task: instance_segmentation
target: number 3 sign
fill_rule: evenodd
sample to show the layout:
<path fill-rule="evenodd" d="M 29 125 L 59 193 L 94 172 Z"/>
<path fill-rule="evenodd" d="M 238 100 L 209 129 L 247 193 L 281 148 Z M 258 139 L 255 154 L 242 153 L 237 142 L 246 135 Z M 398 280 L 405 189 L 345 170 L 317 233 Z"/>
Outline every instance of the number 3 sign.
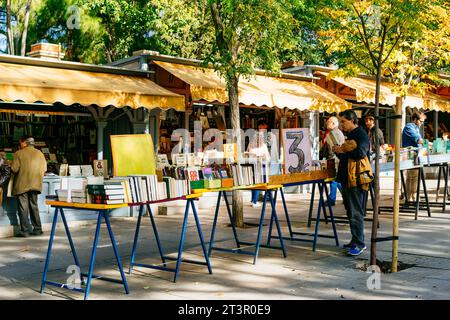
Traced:
<path fill-rule="evenodd" d="M 295 129 L 283 129 L 282 134 L 282 138 L 284 154 L 284 162 L 285 174 L 302 172 L 307 171 L 307 169 L 311 164 L 311 146 L 309 133 L 309 129 L 305 128 L 297 128 Z"/>

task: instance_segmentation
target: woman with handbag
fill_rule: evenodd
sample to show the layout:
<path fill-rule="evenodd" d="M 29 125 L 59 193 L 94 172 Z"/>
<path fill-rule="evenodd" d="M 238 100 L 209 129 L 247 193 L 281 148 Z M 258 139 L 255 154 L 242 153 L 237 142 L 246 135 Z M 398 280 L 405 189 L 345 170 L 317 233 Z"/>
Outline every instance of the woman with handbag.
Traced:
<path fill-rule="evenodd" d="M 368 186 L 373 176 L 368 158 L 370 148 L 370 144 L 368 136 L 366 132 L 362 127 L 358 126 L 358 119 L 356 113 L 352 110 L 346 110 L 339 114 L 342 131 L 347 135 L 347 141 L 341 146 L 336 146 L 332 149 L 340 160 L 338 169 L 337 180 L 342 186 L 342 194 L 347 215 L 349 219 L 352 238 L 350 242 L 344 246 L 348 254 L 355 256 L 360 255 L 366 248 L 364 240 L 364 201 Z"/>

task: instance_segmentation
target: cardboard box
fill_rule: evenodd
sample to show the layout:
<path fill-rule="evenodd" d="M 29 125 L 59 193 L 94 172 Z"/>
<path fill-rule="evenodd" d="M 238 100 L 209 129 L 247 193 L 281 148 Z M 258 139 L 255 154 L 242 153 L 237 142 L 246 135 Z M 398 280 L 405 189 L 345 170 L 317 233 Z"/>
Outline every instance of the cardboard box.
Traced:
<path fill-rule="evenodd" d="M 205 184 L 205 188 L 206 188 L 210 189 L 221 188 L 222 184 L 222 180 L 220 179 L 214 179 L 210 180 L 204 180 Z"/>
<path fill-rule="evenodd" d="M 206 188 L 205 185 L 205 180 L 200 180 L 196 181 L 190 181 L 190 185 L 191 189 L 201 189 Z"/>
<path fill-rule="evenodd" d="M 234 183 L 233 178 L 225 178 L 221 180 L 222 184 L 222 188 L 229 188 L 234 186 Z"/>

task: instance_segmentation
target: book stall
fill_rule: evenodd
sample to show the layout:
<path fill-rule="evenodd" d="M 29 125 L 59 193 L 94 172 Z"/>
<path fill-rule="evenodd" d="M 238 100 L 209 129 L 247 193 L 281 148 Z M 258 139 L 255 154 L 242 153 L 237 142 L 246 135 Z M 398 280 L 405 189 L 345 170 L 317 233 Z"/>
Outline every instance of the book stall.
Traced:
<path fill-rule="evenodd" d="M 419 148 L 409 147 L 400 149 L 400 163 L 401 185 L 403 192 L 406 192 L 406 184 L 404 175 L 404 171 L 414 169 L 419 171 L 419 176 L 415 200 L 414 202 L 407 201 L 400 206 L 400 212 L 414 213 L 416 221 L 418 218 L 419 211 L 426 211 L 428 216 L 431 217 L 431 207 L 442 207 L 444 213 L 447 205 L 448 187 L 448 171 L 450 160 L 450 141 L 446 137 L 442 138 L 438 138 L 432 143 L 425 139 L 423 147 Z M 436 193 L 436 201 L 431 201 L 426 182 L 426 178 L 424 170 L 427 167 L 439 167 L 438 182 Z M 385 145 L 381 153 L 380 166 L 380 172 L 392 172 L 394 169 L 394 162 L 393 162 L 395 147 L 394 145 Z M 438 202 L 442 175 L 445 190 L 442 196 L 442 201 Z M 379 212 L 391 212 L 393 207 L 387 206 L 381 206 Z M 421 195 L 423 189 L 423 202 Z"/>
<path fill-rule="evenodd" d="M 447 204 L 448 204 L 449 186 L 448 182 L 449 178 L 450 156 L 450 141 L 447 134 L 443 134 L 443 138 L 437 138 L 432 142 L 430 142 L 426 139 L 424 139 L 424 147 L 419 152 L 419 161 L 426 167 L 438 167 L 438 180 L 435 201 L 428 201 L 428 205 L 434 207 L 442 207 L 442 211 L 445 212 Z M 444 190 L 442 197 L 442 201 L 439 201 L 440 196 L 441 176 L 443 177 Z M 428 200 L 427 196 L 426 200 Z"/>
<path fill-rule="evenodd" d="M 47 204 L 54 209 L 53 221 L 41 287 L 42 294 L 47 284 L 84 293 L 84 298 L 88 300 L 92 278 L 98 278 L 93 273 L 100 229 L 103 219 L 106 224 L 122 280 L 113 279 L 101 276 L 100 280 L 122 284 L 128 295 L 129 291 L 117 246 L 109 219 L 110 212 L 117 209 L 134 206 L 139 207 L 139 212 L 130 264 L 130 274 L 134 266 L 153 268 L 173 272 L 175 282 L 179 274 L 185 237 L 189 213 L 192 209 L 206 262 L 194 261 L 189 261 L 207 266 L 209 273 L 213 273 L 206 251 L 206 247 L 196 209 L 194 200 L 202 196 L 199 194 L 190 195 L 190 189 L 185 176 L 186 172 L 178 170 L 166 171 L 169 176 L 163 177 L 161 171 L 157 175 L 155 167 L 156 161 L 152 139 L 150 135 L 146 134 L 139 135 L 127 135 L 111 136 L 111 146 L 113 155 L 114 177 L 110 179 L 92 176 L 76 178 L 68 178 L 67 184 L 61 181 L 60 187 L 65 188 L 57 190 L 57 196 L 48 196 Z M 94 211 L 98 212 L 97 223 L 88 273 L 81 273 L 81 284 L 86 285 L 84 289 L 67 287 L 63 284 L 47 280 L 47 276 L 58 218 L 61 214 L 76 266 L 80 266 L 64 213 L 65 209 Z M 186 206 L 181 235 L 176 267 L 170 268 L 166 266 L 166 260 L 175 259 L 164 255 L 156 226 L 150 206 L 153 203 L 173 201 L 175 200 L 186 200 Z M 135 257 L 141 221 L 144 210 L 148 211 L 162 261 L 164 266 L 154 266 L 136 263 Z M 140 150 L 139 154 L 131 153 L 130 150 Z M 159 182 L 158 177 L 163 178 Z"/>
<path fill-rule="evenodd" d="M 130 122 L 126 114 L 153 108 L 184 110 L 184 97 L 164 89 L 148 79 L 148 72 L 125 70 L 112 67 L 106 67 L 60 61 L 45 61 L 38 59 L 10 56 L 1 56 L 0 61 L 0 69 L 3 75 L 0 81 L 0 154 L 6 159 L 11 161 L 15 152 L 19 147 L 19 138 L 31 135 L 35 141 L 35 147 L 43 153 L 47 161 L 47 172 L 44 178 L 42 192 L 38 197 L 38 201 L 42 223 L 50 222 L 49 218 L 50 208 L 45 203 L 45 196 L 54 195 L 57 189 L 61 189 L 58 183 L 80 184 L 80 178 L 90 176 L 90 171 L 94 170 L 94 175 L 108 175 L 107 160 L 95 162 L 93 161 L 106 159 L 108 155 L 103 156 L 104 140 L 107 134 L 130 133 Z M 15 225 L 17 220 L 16 214 L 17 208 L 15 199 L 8 196 L 8 189 L 5 183 L 3 200 L 0 212 L 0 225 Z M 74 198 L 80 202 L 85 202 L 83 195 L 74 193 Z M 97 218 L 96 214 L 89 217 Z"/>
<path fill-rule="evenodd" d="M 129 291 L 108 216 L 111 211 L 126 207 L 138 207 L 139 212 L 131 255 L 130 272 L 136 266 L 173 272 L 176 282 L 182 261 L 205 265 L 211 274 L 212 270 L 209 258 L 213 249 L 253 255 L 256 264 L 259 248 L 264 247 L 282 250 L 284 258 L 286 251 L 276 210 L 277 197 L 280 190 L 287 219 L 287 208 L 283 193 L 283 186 L 296 184 L 315 183 L 319 184 L 320 194 L 318 221 L 324 206 L 324 186 L 328 178 L 333 178 L 335 173 L 334 162 L 327 161 L 317 162 L 311 161 L 308 146 L 307 129 L 288 129 L 284 133 L 285 159 L 283 174 L 271 175 L 265 163 L 258 159 L 247 158 L 247 154 L 240 159 L 235 153 L 235 145 L 226 145 L 223 153 L 215 152 L 174 155 L 172 165 L 168 160 L 166 155 L 155 155 L 151 135 L 145 134 L 111 136 L 111 145 L 113 157 L 113 177 L 94 175 L 94 167 L 81 166 L 79 173 L 88 177 L 61 177 L 60 187 L 54 196 L 48 196 L 47 204 L 55 209 L 41 292 L 48 285 L 61 285 L 46 279 L 58 216 L 61 216 L 72 250 L 75 262 L 79 267 L 79 262 L 71 238 L 64 211 L 68 209 L 73 210 L 94 210 L 98 212 L 97 226 L 94 240 L 89 272 L 81 275 L 87 277 L 86 288 L 77 291 L 84 292 L 86 300 L 89 296 L 94 264 L 100 229 L 103 219 L 107 226 L 122 280 L 102 278 L 104 280 L 123 284 L 126 294 Z M 264 190 L 264 200 L 256 242 L 252 243 L 240 241 L 232 218 L 232 214 L 226 193 L 235 190 Z M 178 258 L 165 256 L 150 205 L 157 203 L 165 203 L 179 200 L 186 201 L 185 213 L 181 230 Z M 150 221 L 155 236 L 162 265 L 149 265 L 136 262 L 136 253 L 142 219 L 145 210 L 149 213 Z M 203 235 L 195 203 L 205 192 L 217 192 L 218 196 L 212 232 L 208 250 Z M 218 214 L 223 196 L 238 248 L 237 250 L 214 247 L 214 239 Z M 194 216 L 205 261 L 182 260 L 182 256 L 189 212 Z M 266 208 L 268 200 L 271 205 L 271 219 L 268 242 L 273 238 L 278 238 L 281 246 L 261 245 L 262 231 Z M 250 252 L 239 248 L 250 245 L 255 246 L 255 252 Z M 316 223 L 314 238 L 314 250 L 317 241 L 319 224 Z M 176 268 L 171 268 L 167 266 L 168 260 L 177 260 Z M 273 222 L 277 226 L 278 236 L 272 236 Z M 329 207 L 331 220 L 334 226 L 332 211 Z M 141 150 L 137 154 L 129 150 Z M 338 244 L 337 234 L 333 236 Z M 72 174 L 78 169 L 72 168 Z M 99 167 L 105 167 L 104 162 Z M 289 239 L 294 238 L 291 233 Z"/>

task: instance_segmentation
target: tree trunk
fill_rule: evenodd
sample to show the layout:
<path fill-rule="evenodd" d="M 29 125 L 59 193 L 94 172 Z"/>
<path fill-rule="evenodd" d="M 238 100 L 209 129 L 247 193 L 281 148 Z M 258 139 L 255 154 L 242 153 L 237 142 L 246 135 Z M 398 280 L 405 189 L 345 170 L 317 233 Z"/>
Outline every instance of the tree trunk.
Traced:
<path fill-rule="evenodd" d="M 22 34 L 21 45 L 21 56 L 25 56 L 26 52 L 26 46 L 27 34 L 31 9 L 32 0 L 28 0 L 26 6 L 25 11 L 24 26 Z"/>
<path fill-rule="evenodd" d="M 234 76 L 231 80 L 228 90 L 229 90 L 229 101 L 231 112 L 231 125 L 234 132 L 234 136 L 236 140 L 234 142 L 237 146 L 238 155 L 242 154 L 242 150 L 240 128 L 240 114 L 239 110 L 238 87 L 238 77 Z M 242 228 L 244 227 L 243 208 L 243 199 L 241 191 L 233 191 L 232 204 L 233 210 L 233 214 L 236 226 Z"/>
<path fill-rule="evenodd" d="M 7 32 L 8 52 L 10 55 L 14 55 L 15 52 L 14 47 L 14 36 L 12 27 L 12 23 L 11 18 L 12 20 L 11 5 L 11 0 L 6 0 L 6 14 Z"/>
<path fill-rule="evenodd" d="M 397 272 L 398 258 L 398 242 L 397 238 L 399 234 L 399 213 L 400 191 L 400 150 L 401 136 L 402 108 L 403 110 L 402 101 L 403 98 L 397 97 L 395 112 L 396 117 L 394 122 L 395 148 L 395 158 L 394 162 L 395 166 L 394 175 L 394 192 L 393 215 L 393 232 L 392 253 L 392 272 Z"/>
<path fill-rule="evenodd" d="M 379 205 L 379 192 L 380 188 L 379 183 L 379 166 L 380 144 L 378 137 L 379 123 L 379 106 L 381 82 L 381 64 L 379 64 L 377 70 L 376 84 L 375 103 L 375 145 L 373 146 L 375 149 L 375 159 L 374 186 L 373 213 L 372 231 L 371 240 L 370 261 L 370 265 L 376 265 L 376 243 L 378 227 L 379 219 L 378 221 Z"/>

